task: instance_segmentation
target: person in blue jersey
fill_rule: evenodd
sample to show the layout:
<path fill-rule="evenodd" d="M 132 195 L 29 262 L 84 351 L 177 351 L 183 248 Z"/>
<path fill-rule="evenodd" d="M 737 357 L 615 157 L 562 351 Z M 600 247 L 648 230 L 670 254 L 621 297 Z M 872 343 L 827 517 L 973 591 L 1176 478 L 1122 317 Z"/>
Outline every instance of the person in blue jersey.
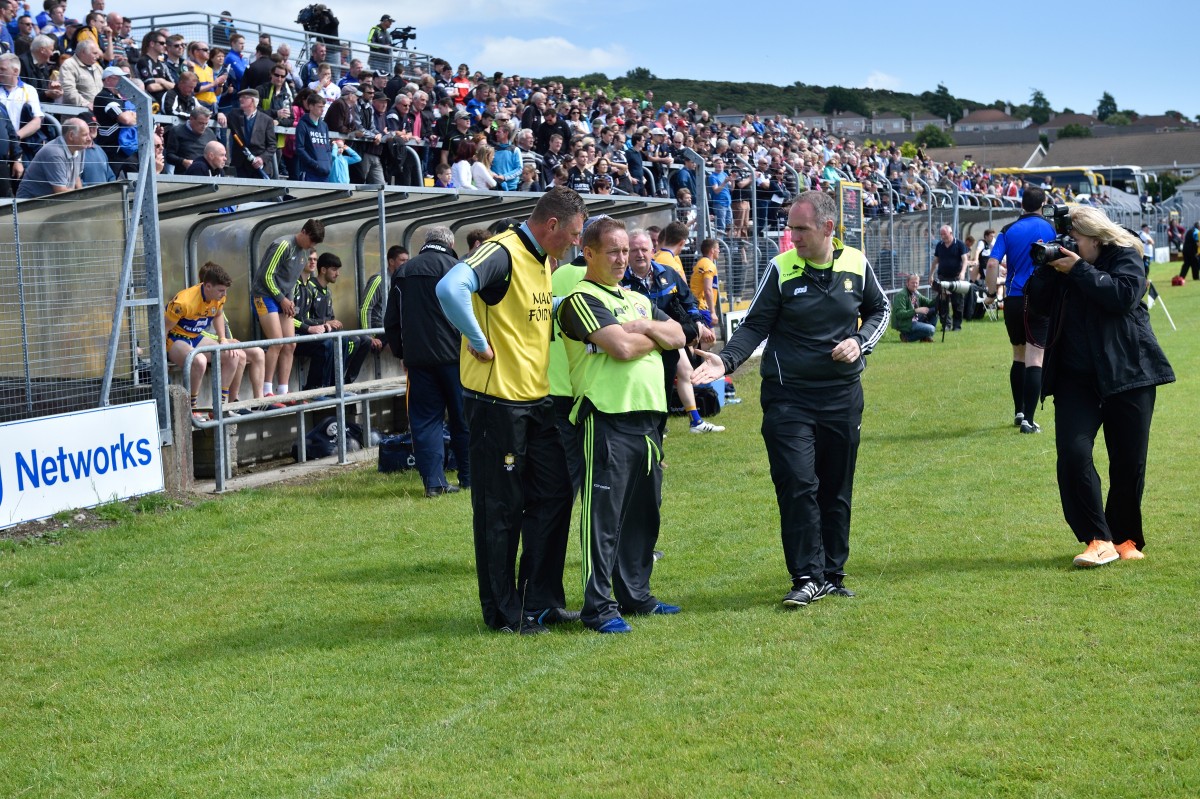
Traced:
<path fill-rule="evenodd" d="M 1056 234 L 1053 226 L 1040 215 L 1045 199 L 1045 190 L 1033 186 L 1027 187 L 1022 198 L 1023 215 L 1004 228 L 997 237 L 988 258 L 986 280 L 989 301 L 996 298 L 1000 262 L 1007 264 L 1004 307 L 1005 326 L 1013 349 L 1013 360 L 1010 369 L 1010 385 L 1014 406 L 1014 424 L 1023 433 L 1034 434 L 1042 431 L 1033 418 L 1042 390 L 1042 368 L 1048 321 L 1044 315 L 1029 312 L 1025 305 L 1024 286 L 1034 270 L 1029 246 L 1036 241 L 1052 241 Z"/>

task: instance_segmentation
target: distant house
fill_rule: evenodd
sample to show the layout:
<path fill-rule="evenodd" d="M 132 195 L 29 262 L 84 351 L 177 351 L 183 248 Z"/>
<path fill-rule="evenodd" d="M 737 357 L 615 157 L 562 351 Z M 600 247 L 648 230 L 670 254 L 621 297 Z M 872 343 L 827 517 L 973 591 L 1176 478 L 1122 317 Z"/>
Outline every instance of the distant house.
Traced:
<path fill-rule="evenodd" d="M 828 121 L 825 115 L 821 112 L 812 109 L 808 109 L 797 114 L 794 118 L 795 122 L 804 124 L 808 129 L 828 129 Z"/>
<path fill-rule="evenodd" d="M 1135 120 L 1131 121 L 1133 126 L 1151 128 L 1156 131 L 1163 132 L 1177 130 L 1183 130 L 1193 127 L 1187 120 L 1173 115 L 1154 115 L 1152 116 L 1140 116 Z"/>
<path fill-rule="evenodd" d="M 1002 111 L 991 108 L 983 108 L 972 112 L 958 121 L 953 126 L 953 131 L 984 131 L 1007 130 L 1018 130 L 1029 126 L 1031 120 L 1019 120 Z"/>
<path fill-rule="evenodd" d="M 1078 125 L 1089 130 L 1100 121 L 1092 115 L 1082 114 L 1052 114 L 1050 119 L 1038 128 L 1039 134 L 1056 132 L 1069 125 Z"/>
<path fill-rule="evenodd" d="M 911 131 L 918 132 L 931 124 L 939 130 L 945 130 L 947 126 L 946 119 L 927 113 L 916 113 L 911 119 Z"/>
<path fill-rule="evenodd" d="M 885 112 L 874 115 L 871 121 L 871 133 L 877 135 L 886 135 L 902 133 L 905 132 L 906 122 L 905 118 L 898 114 L 893 112 Z"/>
<path fill-rule="evenodd" d="M 851 135 L 864 133 L 866 131 L 868 120 L 862 115 L 852 112 L 840 112 L 834 114 L 830 119 L 830 126 L 829 130 L 833 132 Z"/>

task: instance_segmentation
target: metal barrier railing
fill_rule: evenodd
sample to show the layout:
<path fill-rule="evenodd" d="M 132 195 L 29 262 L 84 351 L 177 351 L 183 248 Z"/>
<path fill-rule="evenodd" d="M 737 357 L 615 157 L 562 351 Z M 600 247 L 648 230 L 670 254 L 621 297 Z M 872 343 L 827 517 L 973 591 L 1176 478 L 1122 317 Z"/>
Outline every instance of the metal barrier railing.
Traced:
<path fill-rule="evenodd" d="M 406 392 L 406 380 L 400 377 L 350 384 L 373 390 L 347 393 L 344 378 L 344 348 L 341 341 L 350 336 L 383 335 L 383 328 L 336 331 L 283 338 L 207 345 L 193 349 L 188 353 L 182 366 L 183 385 L 191 396 L 191 367 L 197 355 L 217 355 L 209 359 L 212 403 L 212 417 L 208 420 L 192 419 L 193 428 L 214 430 L 214 471 L 216 492 L 223 492 L 232 469 L 226 450 L 226 429 L 237 424 L 293 415 L 299 418 L 297 447 L 300 463 L 306 460 L 306 429 L 304 412 L 330 407 L 337 408 L 339 464 L 347 464 L 346 404 L 368 403 L 372 400 L 396 396 Z M 221 397 L 222 369 L 220 354 L 226 351 L 330 339 L 338 341 L 334 351 L 334 368 L 335 382 L 333 386 L 268 397 L 225 403 Z M 293 403 L 284 408 L 265 408 L 232 417 L 227 416 L 226 411 L 248 409 L 256 406 L 282 402 Z M 371 424 L 368 404 L 364 419 L 364 446 L 370 443 Z"/>
<path fill-rule="evenodd" d="M 432 55 L 391 46 L 387 53 L 377 52 L 371 44 L 364 39 L 349 38 L 340 34 L 332 36 L 306 31 L 299 27 L 290 27 L 242 19 L 231 19 L 230 28 L 246 37 L 245 53 L 252 57 L 260 35 L 268 34 L 276 48 L 281 41 L 297 49 L 291 60 L 298 70 L 307 60 L 313 43 L 336 41 L 337 47 L 329 44 L 327 58 L 338 77 L 345 71 L 351 59 L 360 58 L 364 64 L 381 58 L 386 59 L 388 75 L 392 74 L 398 63 L 408 72 L 418 67 L 429 73 Z M 212 43 L 214 33 L 224 22 L 220 15 L 202 11 L 182 11 L 130 17 L 134 38 L 138 41 L 150 30 L 165 28 L 184 35 L 190 40 L 198 40 Z"/>

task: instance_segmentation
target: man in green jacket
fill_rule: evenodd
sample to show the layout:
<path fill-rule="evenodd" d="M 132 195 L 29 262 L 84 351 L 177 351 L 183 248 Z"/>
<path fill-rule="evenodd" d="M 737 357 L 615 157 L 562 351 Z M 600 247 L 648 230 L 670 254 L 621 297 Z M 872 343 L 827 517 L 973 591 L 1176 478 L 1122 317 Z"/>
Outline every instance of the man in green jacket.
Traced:
<path fill-rule="evenodd" d="M 919 278 L 918 274 L 909 274 L 907 278 L 904 290 L 897 293 L 892 300 L 892 326 L 900 332 L 901 341 L 906 342 L 922 341 L 931 343 L 935 328 L 933 322 L 936 318 L 935 300 L 918 292 Z"/>

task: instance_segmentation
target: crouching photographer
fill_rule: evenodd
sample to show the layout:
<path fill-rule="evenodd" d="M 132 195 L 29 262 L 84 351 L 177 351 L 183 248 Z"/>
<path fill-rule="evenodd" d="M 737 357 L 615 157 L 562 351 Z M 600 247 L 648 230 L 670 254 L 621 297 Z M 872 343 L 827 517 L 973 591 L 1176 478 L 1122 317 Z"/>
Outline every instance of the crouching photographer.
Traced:
<path fill-rule="evenodd" d="M 897 292 L 892 301 L 892 326 L 899 331 L 902 342 L 932 342 L 937 318 L 937 311 L 934 300 L 918 292 L 920 277 L 916 274 L 909 274 L 906 279 L 905 289 Z"/>
<path fill-rule="evenodd" d="M 1055 396 L 1057 474 L 1065 520 L 1086 550 L 1073 559 L 1077 567 L 1099 566 L 1120 559 L 1141 559 L 1145 541 L 1140 507 L 1145 481 L 1149 434 L 1157 385 L 1174 382 L 1175 376 L 1151 329 L 1147 308 L 1140 302 L 1147 288 L 1138 237 L 1111 222 L 1101 211 L 1087 206 L 1069 209 L 1069 230 L 1061 230 L 1056 244 L 1035 243 L 1030 247 L 1035 261 L 1045 257 L 1024 287 L 1030 309 L 1049 316 L 1049 332 L 1043 366 L 1043 396 Z M 1100 479 L 1093 462 L 1094 438 L 1102 427 L 1109 460 L 1109 496 L 1102 504 Z"/>

